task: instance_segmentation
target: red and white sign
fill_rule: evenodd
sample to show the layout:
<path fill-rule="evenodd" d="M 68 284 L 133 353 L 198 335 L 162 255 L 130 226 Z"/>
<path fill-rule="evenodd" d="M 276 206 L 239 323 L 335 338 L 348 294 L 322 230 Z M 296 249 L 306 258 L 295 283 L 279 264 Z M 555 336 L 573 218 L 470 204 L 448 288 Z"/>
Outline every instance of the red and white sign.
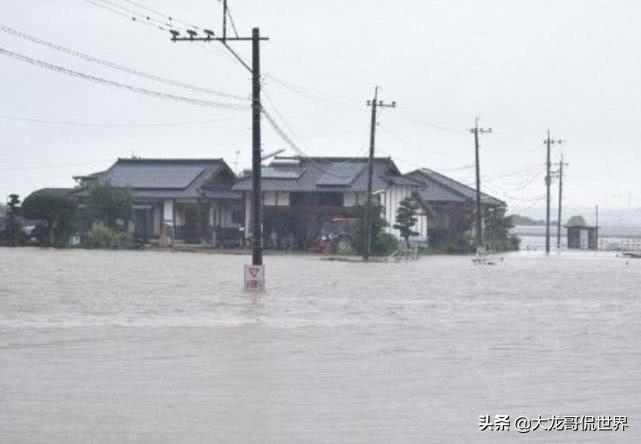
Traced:
<path fill-rule="evenodd" d="M 264 265 L 245 265 L 245 289 L 250 290 L 264 290 L 265 286 L 265 278 Z"/>

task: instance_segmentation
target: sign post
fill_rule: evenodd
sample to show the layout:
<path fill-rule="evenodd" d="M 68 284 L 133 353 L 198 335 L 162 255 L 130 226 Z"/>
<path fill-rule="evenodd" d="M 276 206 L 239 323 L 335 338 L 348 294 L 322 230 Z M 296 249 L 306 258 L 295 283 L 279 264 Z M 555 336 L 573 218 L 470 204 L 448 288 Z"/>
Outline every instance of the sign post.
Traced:
<path fill-rule="evenodd" d="M 245 265 L 244 270 L 244 275 L 245 289 L 250 290 L 257 291 L 265 289 L 265 274 L 264 265 Z"/>

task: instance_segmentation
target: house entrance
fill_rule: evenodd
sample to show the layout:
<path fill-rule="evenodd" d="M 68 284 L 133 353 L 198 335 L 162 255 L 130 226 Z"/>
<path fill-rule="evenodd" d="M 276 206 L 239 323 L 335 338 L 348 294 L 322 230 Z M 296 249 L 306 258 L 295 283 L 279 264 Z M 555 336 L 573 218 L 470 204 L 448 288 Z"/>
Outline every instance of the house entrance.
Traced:
<path fill-rule="evenodd" d="M 207 212 L 197 207 L 186 207 L 184 211 L 184 241 L 187 243 L 200 243 L 202 240 L 206 239 L 205 230 L 208 225 Z"/>

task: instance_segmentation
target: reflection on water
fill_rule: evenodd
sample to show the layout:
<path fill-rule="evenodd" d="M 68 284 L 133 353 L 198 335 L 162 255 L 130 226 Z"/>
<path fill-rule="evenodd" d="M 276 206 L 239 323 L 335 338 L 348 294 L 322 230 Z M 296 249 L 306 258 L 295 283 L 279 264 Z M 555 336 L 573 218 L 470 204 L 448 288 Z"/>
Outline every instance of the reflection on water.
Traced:
<path fill-rule="evenodd" d="M 242 267 L 249 257 L 200 254 L 148 252 L 58 251 L 30 249 L 0 249 L 0 391 L 4 405 L 0 411 L 0 436 L 3 442 L 505 442 L 515 439 L 516 431 L 497 436 L 477 431 L 478 415 L 629 415 L 631 430 L 619 435 L 581 434 L 581 442 L 639 442 L 641 426 L 641 348 L 641 262 L 622 260 L 608 254 L 569 254 L 545 258 L 537 253 L 511 255 L 498 267 L 474 266 L 466 257 L 427 257 L 413 263 L 367 264 L 319 261 L 316 257 L 266 257 L 268 291 L 258 296 L 242 292 Z M 533 443 L 561 440 L 542 431 L 528 436 Z"/>

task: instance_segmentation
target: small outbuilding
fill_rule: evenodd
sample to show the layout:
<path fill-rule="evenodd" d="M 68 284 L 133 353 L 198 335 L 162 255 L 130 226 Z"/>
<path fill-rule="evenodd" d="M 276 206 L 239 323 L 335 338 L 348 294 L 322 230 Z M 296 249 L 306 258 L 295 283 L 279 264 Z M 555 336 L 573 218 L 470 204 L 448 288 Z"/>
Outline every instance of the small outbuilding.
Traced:
<path fill-rule="evenodd" d="M 567 230 L 567 243 L 569 249 L 598 250 L 598 226 L 588 226 L 582 216 L 573 216 L 568 222 L 566 226 Z"/>

